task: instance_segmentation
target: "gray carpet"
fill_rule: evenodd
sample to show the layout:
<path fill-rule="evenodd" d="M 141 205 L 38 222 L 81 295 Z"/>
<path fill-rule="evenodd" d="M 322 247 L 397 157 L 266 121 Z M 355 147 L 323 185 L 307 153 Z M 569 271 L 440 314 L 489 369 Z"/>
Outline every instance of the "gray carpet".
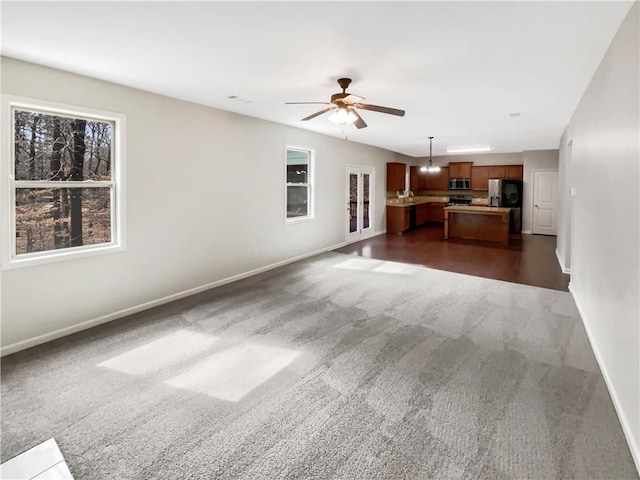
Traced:
<path fill-rule="evenodd" d="M 307 479 L 494 479 L 513 478 L 638 479 L 628 447 L 569 293 L 334 253 L 327 253 L 8 357 L 2 360 L 2 461 L 54 436 L 76 479 L 176 479 L 180 478 Z"/>

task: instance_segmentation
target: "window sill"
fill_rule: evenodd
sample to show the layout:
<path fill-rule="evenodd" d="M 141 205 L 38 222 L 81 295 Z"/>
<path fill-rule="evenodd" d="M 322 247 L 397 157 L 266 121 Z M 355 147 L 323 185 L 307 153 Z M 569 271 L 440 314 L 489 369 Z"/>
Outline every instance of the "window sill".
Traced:
<path fill-rule="evenodd" d="M 71 260 L 105 254 L 117 253 L 126 250 L 125 245 L 121 244 L 110 244 L 106 245 L 75 247 L 69 248 L 62 251 L 54 251 L 43 253 L 39 253 L 25 254 L 18 256 L 3 259 L 2 265 L 0 269 L 4 271 L 14 269 Z"/>
<path fill-rule="evenodd" d="M 302 217 L 297 217 L 285 218 L 285 225 L 289 225 L 293 224 L 302 223 L 313 220 L 315 216 L 300 216 Z"/>

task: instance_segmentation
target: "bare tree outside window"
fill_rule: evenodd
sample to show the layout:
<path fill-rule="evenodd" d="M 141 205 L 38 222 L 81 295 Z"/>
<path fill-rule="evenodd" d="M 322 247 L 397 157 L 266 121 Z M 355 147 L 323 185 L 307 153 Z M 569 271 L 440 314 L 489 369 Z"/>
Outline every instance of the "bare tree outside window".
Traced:
<path fill-rule="evenodd" d="M 107 244 L 112 241 L 113 208 L 112 149 L 114 126 L 112 122 L 39 112 L 16 108 L 13 112 L 14 118 L 14 144 L 15 255 L 91 245 Z"/>

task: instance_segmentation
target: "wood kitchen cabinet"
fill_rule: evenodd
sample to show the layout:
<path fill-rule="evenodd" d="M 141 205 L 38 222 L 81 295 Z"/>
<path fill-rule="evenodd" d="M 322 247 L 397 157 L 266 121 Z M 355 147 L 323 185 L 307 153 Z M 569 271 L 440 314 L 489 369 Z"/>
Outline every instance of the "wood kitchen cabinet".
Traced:
<path fill-rule="evenodd" d="M 430 203 L 425 203 L 416 205 L 416 226 L 422 225 L 430 221 Z"/>
<path fill-rule="evenodd" d="M 387 191 L 396 191 L 400 190 L 404 191 L 406 188 L 406 164 L 402 163 L 390 162 L 387 165 Z"/>
<path fill-rule="evenodd" d="M 392 207 L 388 206 L 386 209 L 386 217 L 387 233 L 394 234 L 399 234 L 410 228 L 410 207 Z"/>
<path fill-rule="evenodd" d="M 522 179 L 523 177 L 523 165 L 507 165 L 505 168 L 505 177 L 503 178 L 510 179 Z"/>
<path fill-rule="evenodd" d="M 429 221 L 431 222 L 444 223 L 444 207 L 447 205 L 444 203 L 428 203 L 429 209 Z"/>
<path fill-rule="evenodd" d="M 471 190 L 478 191 L 488 191 L 488 181 L 490 177 L 490 166 L 474 166 L 471 170 Z"/>
<path fill-rule="evenodd" d="M 472 162 L 449 162 L 449 178 L 471 178 L 472 168 Z"/>
<path fill-rule="evenodd" d="M 442 167 L 440 172 L 434 173 L 425 173 L 426 183 L 426 190 L 430 190 L 449 191 L 449 167 Z"/>
<path fill-rule="evenodd" d="M 409 177 L 410 181 L 410 185 L 409 189 L 413 192 L 417 194 L 419 191 L 427 189 L 427 177 L 428 173 L 424 172 L 420 172 L 420 167 L 416 166 L 410 166 L 410 172 Z"/>
<path fill-rule="evenodd" d="M 494 179 L 501 179 L 505 178 L 506 171 L 506 167 L 503 165 L 499 165 L 501 166 L 489 166 L 489 178 Z"/>
<path fill-rule="evenodd" d="M 489 166 L 489 178 L 498 179 L 523 179 L 523 165 L 500 165 L 498 166 Z M 473 188 L 473 182 L 472 184 L 472 190 Z"/>

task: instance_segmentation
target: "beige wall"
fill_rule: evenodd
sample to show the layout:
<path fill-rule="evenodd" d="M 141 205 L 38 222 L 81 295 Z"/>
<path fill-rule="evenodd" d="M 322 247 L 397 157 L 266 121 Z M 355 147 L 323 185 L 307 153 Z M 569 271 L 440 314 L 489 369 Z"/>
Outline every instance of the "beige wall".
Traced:
<path fill-rule="evenodd" d="M 126 114 L 127 126 L 127 250 L 122 252 L 2 271 L 1 287 L 2 341 L 3 353 L 73 331 L 135 310 L 171 296 L 338 244 L 345 240 L 345 220 L 346 164 L 374 166 L 375 170 L 374 228 L 377 233 L 385 230 L 385 169 L 387 161 L 406 161 L 405 157 L 388 151 L 182 101 L 2 57 L 2 93 Z M 284 224 L 285 145 L 291 143 L 316 149 L 315 182 L 315 220 L 295 224 Z M 257 250 L 258 258 L 252 258 L 252 250 Z"/>
<path fill-rule="evenodd" d="M 560 142 L 561 160 L 561 227 L 558 239 L 558 253 L 571 270 L 571 288 L 634 456 L 640 471 L 640 251 L 639 191 L 640 187 L 640 4 L 636 2 L 623 22 L 583 96 Z"/>

